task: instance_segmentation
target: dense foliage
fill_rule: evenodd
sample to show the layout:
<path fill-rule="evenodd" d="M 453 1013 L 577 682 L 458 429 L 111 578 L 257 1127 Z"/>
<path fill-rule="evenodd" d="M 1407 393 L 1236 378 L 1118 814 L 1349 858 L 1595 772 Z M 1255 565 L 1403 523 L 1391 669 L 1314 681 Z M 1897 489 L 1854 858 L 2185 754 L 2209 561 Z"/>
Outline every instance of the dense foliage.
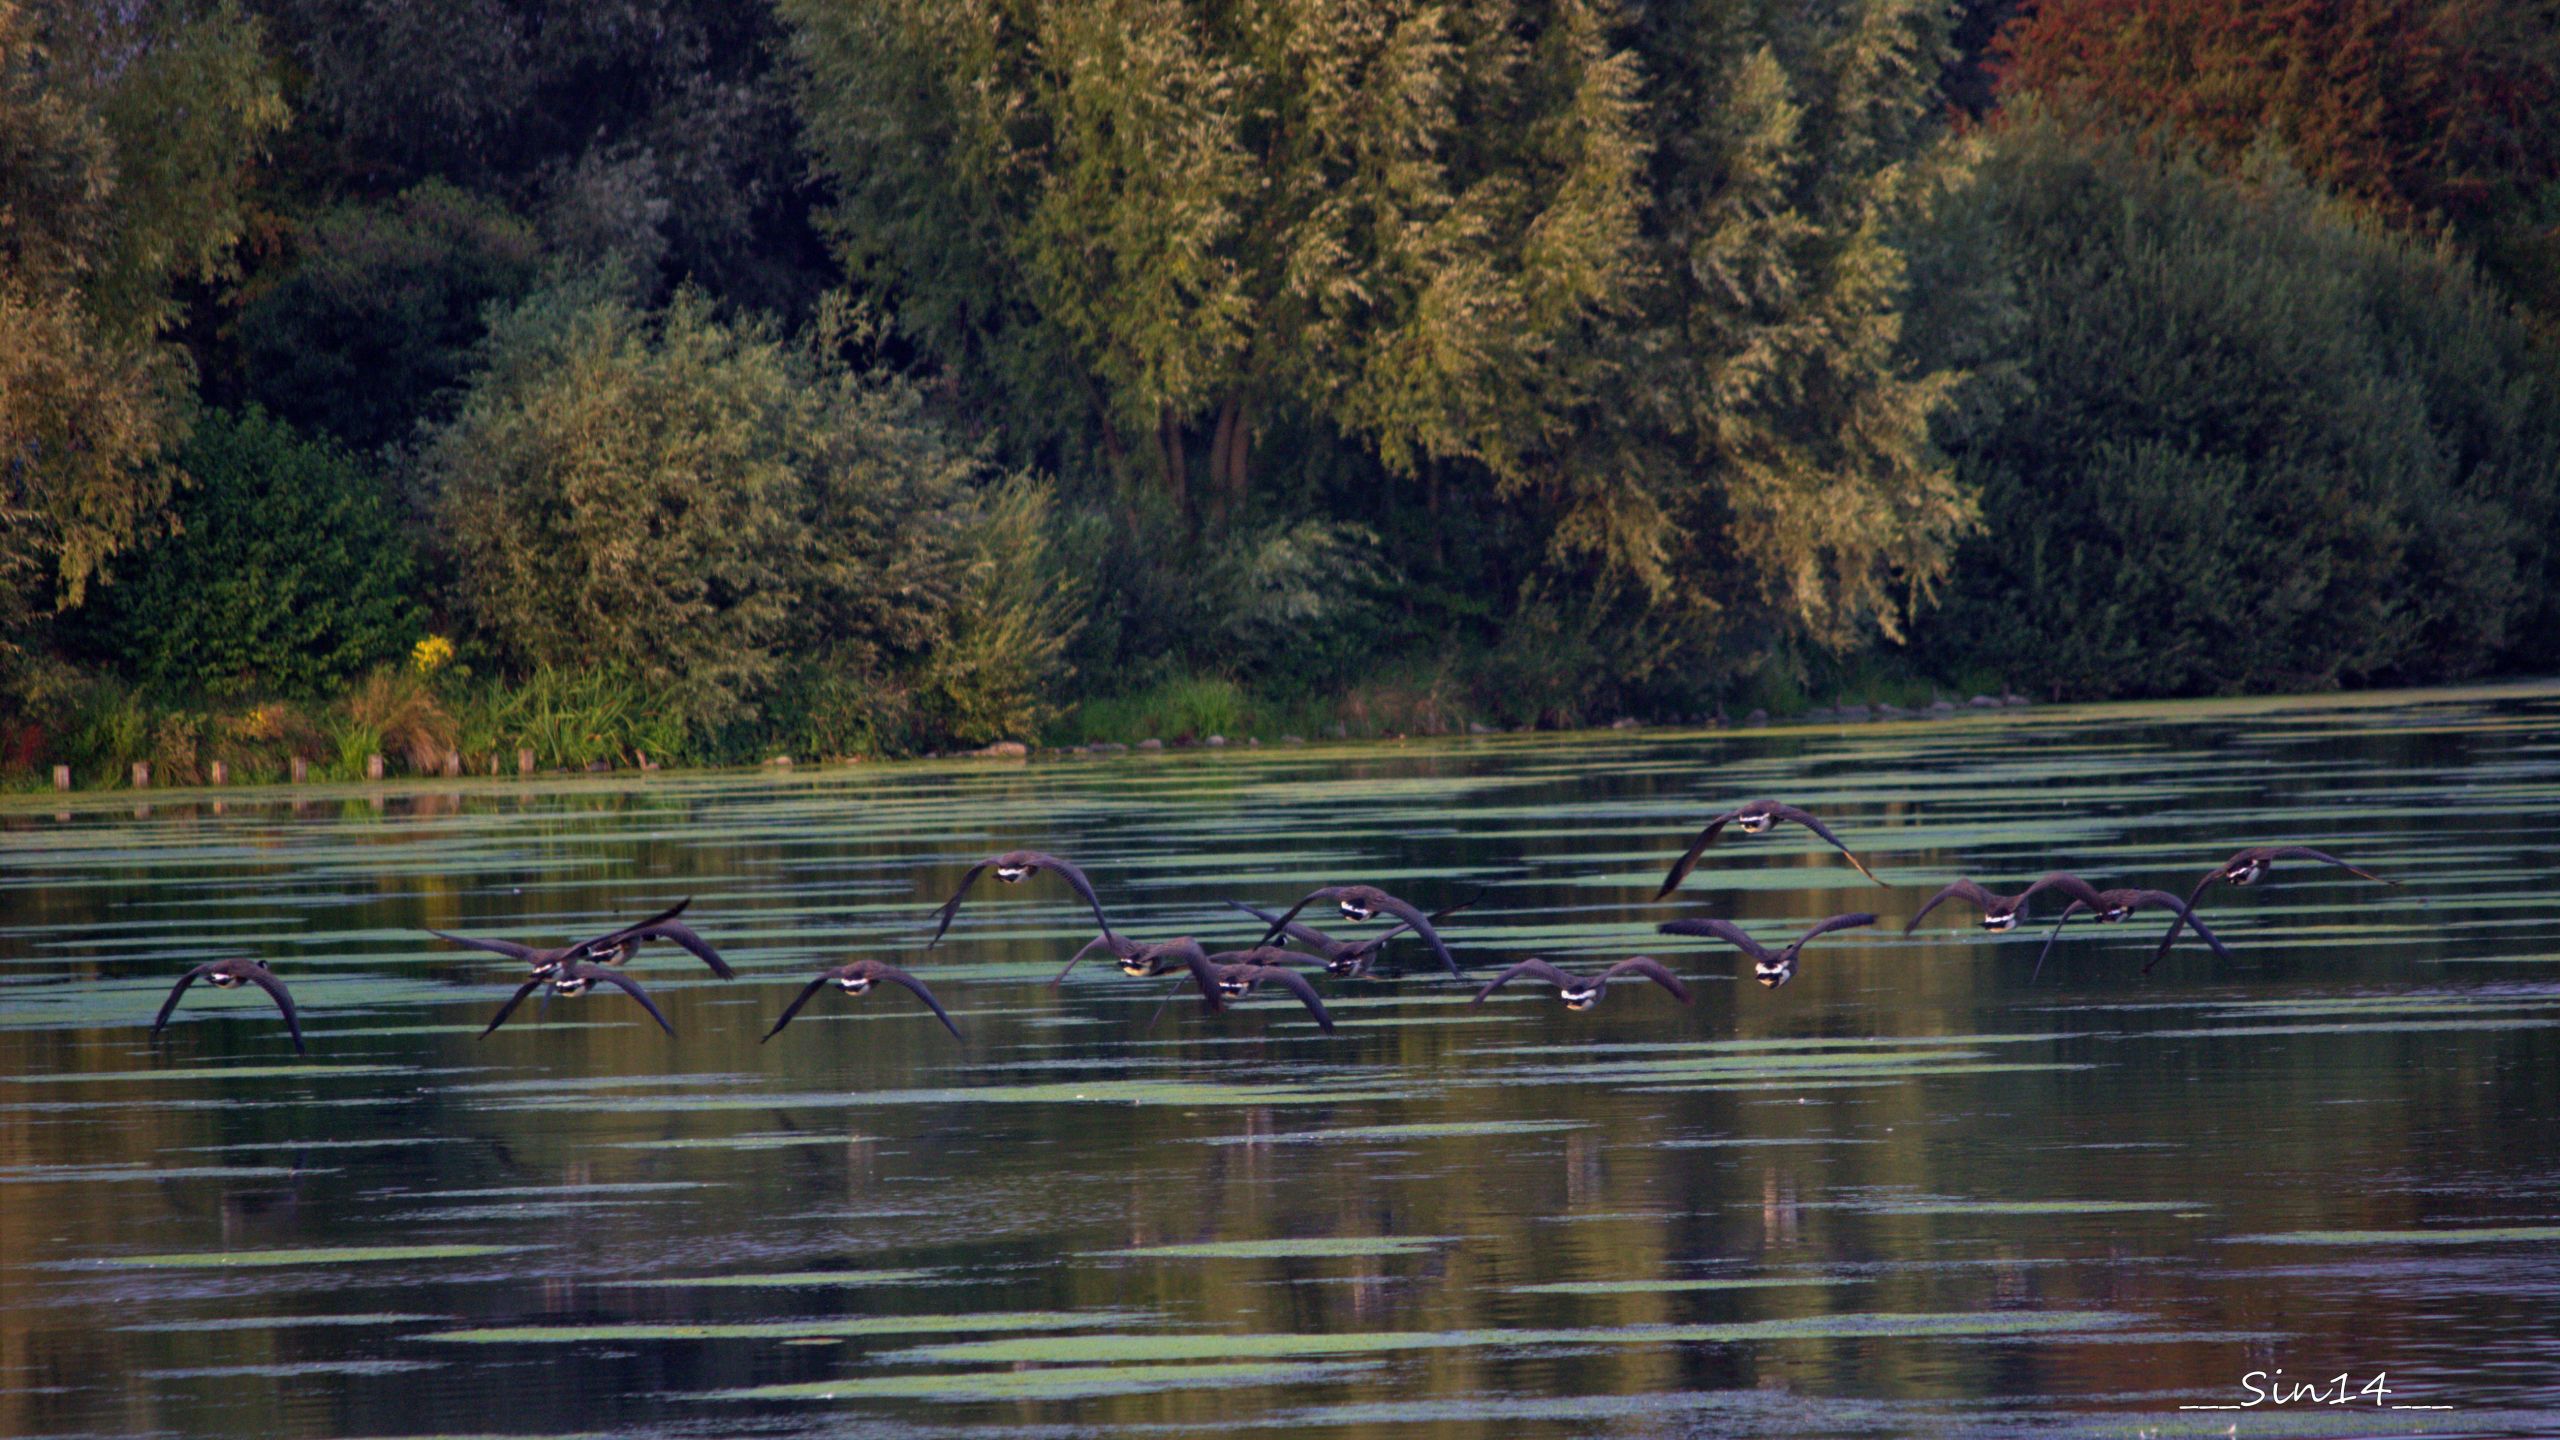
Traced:
<path fill-rule="evenodd" d="M 1326 511 L 1406 541 L 1395 558 L 1420 596 L 1445 595 L 1427 629 L 1521 649 L 1562 631 L 1582 637 L 1577 660 L 1487 687 L 1528 704 L 1683 688 L 1672 661 L 1711 677 L 1789 637 L 1836 646 L 1896 629 L 1905 604 L 1937 578 L 1971 511 L 1928 446 L 1927 420 L 1945 387 L 1897 354 L 1900 264 L 1883 238 L 1932 133 L 1939 20 L 1917 2 L 1810 12 L 1715 4 L 1651 7 L 1639 24 L 1577 0 L 1442 7 L 1336 3 L 869 4 L 784 0 L 808 64 L 810 139 L 840 194 L 827 222 L 851 275 L 874 288 L 1022 459 L 1162 496 L 1177 514 L 1213 513 L 1241 537 L 1269 524 L 1256 513 Z"/>
<path fill-rule="evenodd" d="M 126 758 L 271 772 L 295 755 L 341 775 L 377 749 L 420 767 L 890 753 L 1028 740 L 1569 722 L 2013 686 L 2066 695 L 2166 694 L 2476 676 L 2560 661 L 2560 11 L 2471 0 L 1650 0 L 162 0 L 0 0 L 0 769 L 54 754 L 102 776 Z"/>
<path fill-rule="evenodd" d="M 456 603 L 503 660 L 520 666 L 616 666 L 645 680 L 667 712 L 701 730 L 748 718 L 794 657 L 825 652 L 828 665 L 883 684 L 890 661 L 926 663 L 939 701 L 963 713 L 1041 687 L 1065 634 L 1060 620 L 1022 619 L 997 576 L 1038 573 L 1040 497 L 1017 487 L 980 499 L 976 458 L 947 441 L 902 381 L 848 370 L 820 347 L 791 343 L 765 324 L 724 322 L 702 296 L 684 291 L 654 315 L 590 284 L 549 290 L 497 320 L 457 414 L 420 449 L 417 480 L 454 556 Z M 1010 653 L 973 662 L 955 653 L 992 643 Z"/>
<path fill-rule="evenodd" d="M 294 242 L 292 259 L 270 265 L 242 307 L 234 329 L 236 385 L 248 398 L 298 425 L 327 432 L 348 444 L 369 449 L 407 436 L 462 381 L 487 306 L 523 298 L 537 279 L 541 248 L 530 226 L 485 200 L 433 179 L 380 204 L 345 204 L 319 216 Z"/>
<path fill-rule="evenodd" d="M 295 79 L 297 178 L 369 199 L 435 176 L 533 219 L 554 247 L 630 270 L 650 293 L 683 281 L 756 307 L 803 309 L 826 284 L 810 232 L 788 87 L 777 65 L 779 25 L 768 3 L 657 0 L 252 0 Z"/>
<path fill-rule="evenodd" d="M 141 680 L 165 694 L 315 696 L 384 661 L 402 658 L 422 629 L 414 562 L 407 539 L 377 478 L 341 449 L 304 439 L 282 422 L 254 409 L 236 416 L 212 411 L 200 417 L 178 460 L 194 482 L 175 501 L 175 530 L 125 566 L 130 577 L 104 588 L 95 610 L 104 632 Z"/>
<path fill-rule="evenodd" d="M 2560 408 L 2522 329 L 2458 257 L 2381 232 L 2281 170 L 2224 179 L 2193 160 L 2120 141 L 2088 142 L 2079 126 L 2036 116 L 1998 129 L 1942 232 L 1922 238 L 1921 292 L 1951 298 L 1918 318 L 1944 362 L 1978 367 L 1986 394 L 1946 436 L 1962 475 L 1982 490 L 1987 526 L 1961 553 L 1948 602 L 1925 622 L 1926 649 L 1953 665 L 1982 667 L 2076 696 L 2315 688 L 2378 679 L 2432 680 L 2481 673 L 2522 640 L 2519 621 L 2547 603 L 2548 544 L 2560 482 Z M 1965 286 L 2005 286 L 2006 305 L 1967 307 Z"/>
<path fill-rule="evenodd" d="M 186 356 L 162 340 L 179 318 L 178 283 L 220 281 L 235 274 L 231 248 L 245 227 L 242 181 L 247 160 L 285 117 L 254 26 L 232 4 L 94 7 L 71 0 L 0 0 L 0 691 L 29 685 L 20 653 L 28 627 L 55 605 L 77 605 L 105 565 L 159 523 L 175 474 L 167 453 L 184 431 L 190 374 Z"/>

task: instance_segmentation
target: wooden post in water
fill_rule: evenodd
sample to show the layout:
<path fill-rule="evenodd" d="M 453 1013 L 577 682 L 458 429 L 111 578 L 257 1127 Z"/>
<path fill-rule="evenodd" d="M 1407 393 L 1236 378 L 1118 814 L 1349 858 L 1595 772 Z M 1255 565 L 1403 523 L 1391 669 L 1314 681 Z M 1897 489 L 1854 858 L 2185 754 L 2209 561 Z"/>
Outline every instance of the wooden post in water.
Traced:
<path fill-rule="evenodd" d="M 72 770 L 70 766 L 58 764 L 53 767 L 53 784 L 56 791 L 69 791 L 72 787 Z"/>
<path fill-rule="evenodd" d="M 462 760 L 458 750 L 448 751 L 443 768 L 444 775 L 448 777 L 458 777 L 462 772 Z"/>
<path fill-rule="evenodd" d="M 517 753 L 518 775 L 523 776 L 532 776 L 535 772 L 535 751 L 529 747 L 519 749 Z"/>
<path fill-rule="evenodd" d="M 151 783 L 151 766 L 148 761 L 132 763 L 130 777 L 133 788 L 139 789 L 148 788 Z"/>
<path fill-rule="evenodd" d="M 367 780 L 379 781 L 384 777 L 384 757 L 378 753 L 368 754 L 365 768 Z"/>
<path fill-rule="evenodd" d="M 288 762 L 289 783 L 299 785 L 307 782 L 308 774 L 308 760 L 300 756 L 292 756 Z"/>
<path fill-rule="evenodd" d="M 228 779 L 228 771 L 227 762 L 217 760 L 210 763 L 209 780 L 210 784 L 217 787 L 227 785 Z"/>

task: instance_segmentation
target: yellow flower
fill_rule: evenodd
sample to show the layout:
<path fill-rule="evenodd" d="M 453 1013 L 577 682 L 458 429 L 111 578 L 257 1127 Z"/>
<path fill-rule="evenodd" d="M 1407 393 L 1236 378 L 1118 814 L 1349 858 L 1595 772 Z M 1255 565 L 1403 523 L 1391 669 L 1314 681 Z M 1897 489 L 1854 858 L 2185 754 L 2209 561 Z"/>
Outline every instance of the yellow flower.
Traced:
<path fill-rule="evenodd" d="M 260 705 L 232 718 L 226 723 L 234 738 L 245 741 L 262 742 L 280 739 L 284 731 L 284 707 L 272 705 Z"/>
<path fill-rule="evenodd" d="M 412 665 L 420 675 L 429 675 L 442 668 L 454 659 L 456 651 L 450 639 L 437 635 L 429 635 L 413 646 Z"/>

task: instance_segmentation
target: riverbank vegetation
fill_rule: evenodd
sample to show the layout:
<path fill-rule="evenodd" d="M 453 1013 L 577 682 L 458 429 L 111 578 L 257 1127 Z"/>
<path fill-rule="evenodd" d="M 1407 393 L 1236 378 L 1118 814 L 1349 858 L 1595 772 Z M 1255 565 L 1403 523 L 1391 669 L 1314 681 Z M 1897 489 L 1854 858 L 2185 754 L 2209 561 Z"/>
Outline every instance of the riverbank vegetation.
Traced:
<path fill-rule="evenodd" d="M 518 0 L 0 0 L 0 774 L 165 775 L 393 765 L 712 762 L 1164 737 L 1417 732 L 1999 693 L 2090 698 L 2432 681 L 2553 666 L 2560 574 L 2560 17 L 2449 0 L 2220 5 L 2194 0 L 1868 0 L 1826 6 L 1494 0 L 1439 6 L 1307 0 L 630 0 L 566 9 Z"/>

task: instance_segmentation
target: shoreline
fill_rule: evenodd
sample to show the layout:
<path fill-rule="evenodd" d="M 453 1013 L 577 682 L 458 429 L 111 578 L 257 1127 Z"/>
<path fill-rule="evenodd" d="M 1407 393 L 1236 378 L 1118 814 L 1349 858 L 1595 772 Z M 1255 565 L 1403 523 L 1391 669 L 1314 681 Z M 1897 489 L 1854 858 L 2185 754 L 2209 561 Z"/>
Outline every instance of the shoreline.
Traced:
<path fill-rule="evenodd" d="M 1833 711 L 1724 724 L 1650 724 L 1628 720 L 1569 729 L 1520 729 L 1370 737 L 1164 742 L 1154 747 L 1116 742 L 1057 747 L 1027 745 L 896 759 L 769 760 L 756 765 L 617 767 L 606 770 L 546 770 L 527 775 L 387 775 L 380 780 L 270 781 L 140 788 L 128 786 L 0 791 L 0 816 L 97 808 L 147 809 L 160 804 L 222 805 L 234 799 L 260 806 L 379 801 L 402 796 L 514 794 L 758 774 L 773 777 L 989 766 L 1155 760 L 1172 756 L 1317 755 L 1328 751 L 1426 745 L 1466 748 L 1524 739 L 1581 743 L 1633 734 L 1662 739 L 1802 734 L 1972 723 L 2076 723 L 2155 716 L 2167 711 L 2240 716 L 2326 709 L 2386 709 L 2430 703 L 2560 696 L 2560 677 L 2535 677 L 2443 686 L 2155 700 L 2035 703 L 1978 707 L 1968 704 L 1855 718 Z"/>

